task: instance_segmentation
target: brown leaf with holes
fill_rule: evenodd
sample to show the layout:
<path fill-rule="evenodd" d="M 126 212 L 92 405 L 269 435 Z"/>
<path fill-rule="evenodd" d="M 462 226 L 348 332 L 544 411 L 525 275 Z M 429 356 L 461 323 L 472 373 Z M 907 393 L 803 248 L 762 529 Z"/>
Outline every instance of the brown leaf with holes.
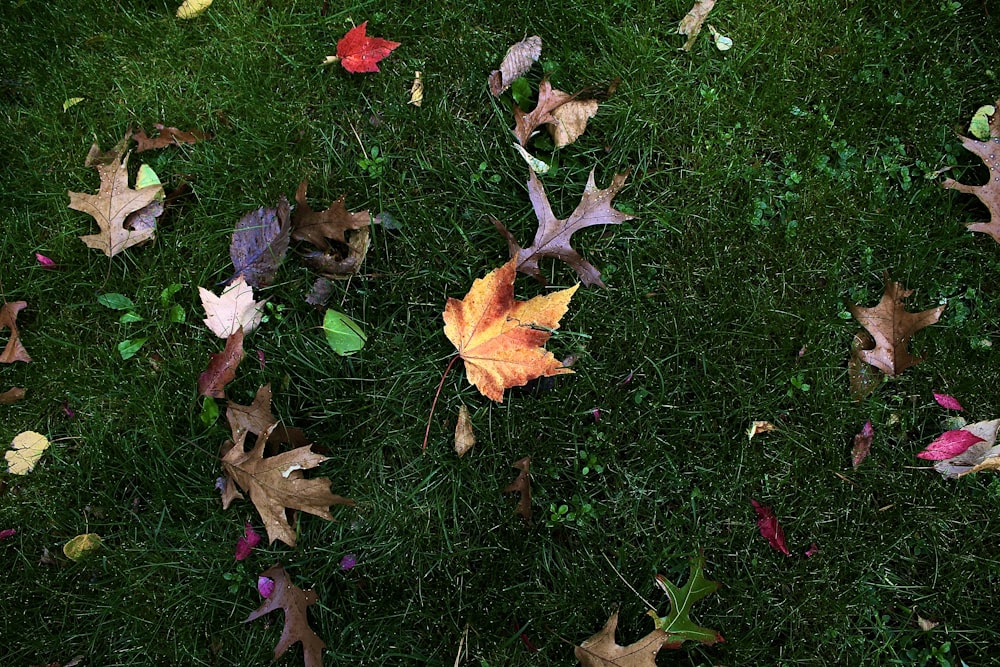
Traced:
<path fill-rule="evenodd" d="M 969 223 L 965 226 L 971 231 L 985 233 L 990 235 L 1000 244 L 1000 112 L 995 111 L 989 118 L 989 139 L 984 141 L 959 135 L 963 146 L 980 158 L 988 169 L 989 176 L 987 182 L 981 185 L 967 185 L 947 177 L 942 183 L 942 187 L 974 195 L 988 208 L 990 215 L 990 223 Z M 1000 99 L 996 102 L 1000 109 Z"/>
<path fill-rule="evenodd" d="M 315 211 L 310 208 L 306 199 L 308 179 L 303 179 L 296 192 L 295 199 L 297 204 L 292 217 L 292 238 L 310 243 L 323 251 L 330 250 L 330 241 L 347 245 L 348 241 L 345 233 L 349 230 L 358 230 L 369 226 L 371 217 L 367 210 L 352 213 L 347 211 L 343 196 L 324 211 Z"/>
<path fill-rule="evenodd" d="M 333 504 L 354 505 L 354 500 L 331 494 L 329 478 L 306 479 L 302 472 L 316 467 L 328 458 L 311 451 L 311 445 L 307 444 L 276 455 L 265 457 L 265 448 L 270 438 L 300 442 L 301 431 L 283 428 L 270 413 L 270 387 L 260 387 L 252 406 L 230 406 L 227 415 L 233 438 L 222 446 L 222 465 L 226 479 L 222 494 L 224 510 L 228 508 L 233 499 L 242 497 L 235 485 L 247 492 L 262 518 L 270 543 L 277 539 L 295 547 L 295 532 L 285 512 L 291 509 L 304 511 L 328 520 L 334 520 L 328 509 Z M 248 435 L 255 435 L 255 441 L 248 452 L 245 447 Z"/>
<path fill-rule="evenodd" d="M 235 379 L 236 371 L 244 356 L 243 343 L 243 331 L 242 327 L 227 338 L 226 346 L 221 353 L 211 353 L 209 364 L 205 371 L 200 374 L 198 382 L 199 395 L 217 398 L 225 398 L 225 387 Z"/>
<path fill-rule="evenodd" d="M 553 89 L 548 79 L 543 79 L 539 85 L 538 100 L 531 112 L 525 113 L 518 107 L 514 108 L 515 127 L 514 133 L 520 144 L 526 147 L 528 141 L 534 132 L 543 125 L 550 124 L 555 124 L 559 121 L 552 115 L 553 111 L 573 98 L 573 96 L 557 89 Z"/>
<path fill-rule="evenodd" d="M 542 46 L 542 39 L 537 36 L 531 36 L 511 46 L 507 51 L 498 70 L 494 70 L 489 76 L 489 85 L 491 93 L 494 97 L 498 97 L 518 78 L 524 75 L 540 57 Z"/>
<path fill-rule="evenodd" d="M 261 573 L 260 577 L 265 577 L 275 582 L 271 593 L 262 603 L 259 608 L 250 614 L 244 623 L 253 621 L 279 608 L 284 611 L 284 624 L 280 639 L 274 650 L 274 661 L 278 660 L 288 649 L 294 643 L 301 641 L 305 667 L 323 667 L 322 652 L 326 645 L 309 625 L 307 611 L 308 607 L 318 602 L 318 597 L 314 590 L 305 591 L 292 584 L 288 575 L 280 563 Z"/>
<path fill-rule="evenodd" d="M 494 218 L 494 224 L 507 241 L 511 257 L 517 259 L 517 270 L 534 277 L 544 283 L 538 264 L 540 257 L 551 257 L 563 260 L 572 266 L 584 284 L 605 287 L 598 269 L 584 259 L 570 244 L 570 237 L 576 232 L 587 227 L 598 225 L 618 224 L 636 217 L 611 208 L 612 200 L 623 187 L 628 174 L 624 173 L 615 175 L 609 188 L 601 190 L 596 187 L 593 170 L 591 171 L 581 201 L 569 218 L 562 220 L 556 218 L 547 199 L 543 185 L 534 173 L 529 174 L 528 190 L 534 211 L 539 223 L 533 243 L 529 248 L 522 248 L 502 223 Z"/>
<path fill-rule="evenodd" d="M 519 470 L 519 474 L 513 482 L 503 489 L 503 493 L 519 493 L 520 497 L 518 505 L 515 512 L 527 521 L 531 521 L 532 516 L 531 497 L 530 474 L 530 456 L 525 456 L 512 464 L 513 467 Z"/>
<path fill-rule="evenodd" d="M 459 457 L 463 456 L 474 446 L 476 441 L 472 426 L 470 414 L 467 406 L 462 404 L 459 409 L 459 413 L 456 424 L 454 448 Z"/>
<path fill-rule="evenodd" d="M 369 227 L 365 227 L 350 232 L 347 243 L 343 244 L 334 241 L 327 251 L 309 251 L 302 254 L 303 262 L 308 266 L 318 271 L 324 276 L 331 279 L 344 280 L 348 279 L 359 272 L 364 261 L 371 244 Z"/>
<path fill-rule="evenodd" d="M 172 145 L 191 144 L 211 138 L 211 135 L 197 130 L 183 131 L 175 127 L 167 127 L 159 123 L 154 123 L 154 128 L 158 131 L 158 135 L 150 138 L 141 127 L 133 132 L 132 137 L 138 144 L 135 150 L 137 153 L 155 149 L 160 149 Z"/>
<path fill-rule="evenodd" d="M 5 302 L 0 309 L 0 331 L 6 328 L 10 330 L 10 336 L 6 345 L 0 355 L 0 363 L 12 363 L 16 361 L 31 362 L 31 359 L 20 339 L 20 334 L 16 321 L 19 312 L 28 306 L 26 301 L 17 301 L 15 302 Z"/>
<path fill-rule="evenodd" d="M 876 367 L 890 376 L 895 376 L 923 360 L 910 354 L 907 347 L 915 332 L 938 321 L 945 308 L 944 305 L 918 313 L 912 313 L 905 310 L 902 300 L 912 294 L 912 290 L 906 290 L 901 283 L 891 281 L 887 271 L 884 276 L 884 293 L 878 305 L 872 308 L 864 308 L 850 303 L 849 310 L 875 340 L 875 347 L 871 350 L 859 350 L 858 355 L 861 361 Z"/>
<path fill-rule="evenodd" d="M 137 190 L 129 187 L 128 166 L 129 153 L 121 159 L 118 147 L 107 152 L 101 152 L 98 145 L 94 143 L 84 164 L 96 167 L 101 181 L 99 191 L 96 195 L 73 192 L 69 192 L 70 199 L 69 208 L 92 215 L 100 228 L 100 233 L 79 237 L 89 247 L 100 250 L 110 257 L 130 247 L 152 240 L 155 233 L 155 218 L 150 222 L 149 216 L 134 219 L 134 226 L 129 219 L 130 215 L 149 206 L 163 191 L 162 185 L 151 185 Z"/>

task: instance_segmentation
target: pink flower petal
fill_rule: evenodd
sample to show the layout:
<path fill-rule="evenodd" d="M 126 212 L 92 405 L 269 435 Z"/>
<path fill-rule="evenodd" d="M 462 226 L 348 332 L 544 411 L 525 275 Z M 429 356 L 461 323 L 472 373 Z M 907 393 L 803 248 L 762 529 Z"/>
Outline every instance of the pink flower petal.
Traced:
<path fill-rule="evenodd" d="M 253 548 L 259 544 L 261 540 L 261 536 L 255 531 L 250 523 L 246 523 L 245 528 L 245 534 L 237 540 L 235 551 L 235 560 L 242 561 L 249 557 Z"/>
<path fill-rule="evenodd" d="M 946 431 L 923 450 L 916 454 L 917 458 L 935 461 L 949 459 L 961 454 L 978 442 L 982 442 L 983 438 L 963 429 Z"/>
<path fill-rule="evenodd" d="M 275 587 L 275 581 L 265 576 L 259 576 L 258 579 L 257 588 L 260 595 L 265 598 L 269 598 L 273 592 Z"/>
<path fill-rule="evenodd" d="M 787 547 L 783 531 L 771 507 L 762 505 L 755 500 L 751 499 L 751 502 L 758 516 L 757 526 L 758 526 L 761 536 L 765 538 L 772 548 L 788 556 L 791 555 Z"/>
<path fill-rule="evenodd" d="M 17 533 L 17 529 L 11 528 L 9 529 L 0 530 L 0 541 L 9 538 L 13 536 Z"/>
<path fill-rule="evenodd" d="M 965 410 L 960 403 L 952 396 L 944 394 L 935 393 L 933 393 L 934 398 L 939 405 L 947 409 L 951 409 L 961 411 Z"/>
<path fill-rule="evenodd" d="M 47 269 L 53 269 L 58 268 L 56 264 L 53 260 L 46 256 L 36 252 L 35 255 L 38 262 L 42 268 Z"/>
<path fill-rule="evenodd" d="M 260 369 L 264 371 L 266 364 L 265 353 L 261 350 L 257 350 L 257 356 L 259 361 Z"/>
<path fill-rule="evenodd" d="M 351 569 L 357 565 L 357 558 L 354 554 L 351 553 L 344 555 L 340 562 L 340 569 L 346 571 Z"/>
<path fill-rule="evenodd" d="M 873 438 L 873 429 L 870 419 L 864 425 L 861 431 L 854 438 L 854 442 L 852 450 L 852 464 L 855 469 L 865 460 L 869 453 Z"/>
<path fill-rule="evenodd" d="M 818 546 L 814 541 L 808 550 L 804 552 L 805 557 L 810 558 L 818 552 Z"/>

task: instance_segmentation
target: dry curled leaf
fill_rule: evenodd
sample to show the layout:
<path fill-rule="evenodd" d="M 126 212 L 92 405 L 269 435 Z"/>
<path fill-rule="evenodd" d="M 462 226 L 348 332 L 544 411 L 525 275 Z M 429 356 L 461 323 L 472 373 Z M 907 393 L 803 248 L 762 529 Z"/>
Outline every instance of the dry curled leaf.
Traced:
<path fill-rule="evenodd" d="M 474 446 L 476 441 L 472 426 L 470 414 L 467 406 L 463 404 L 459 407 L 459 412 L 456 424 L 454 448 L 459 457 L 463 456 Z"/>
<path fill-rule="evenodd" d="M 514 300 L 513 287 L 516 274 L 515 258 L 482 278 L 476 280 L 464 300 L 449 298 L 444 313 L 444 333 L 455 346 L 465 363 L 468 380 L 493 401 L 502 402 L 504 389 L 523 385 L 537 377 L 571 373 L 543 346 L 568 308 L 569 301 L 579 285 L 549 294 L 536 296 L 526 302 Z"/>
<path fill-rule="evenodd" d="M 307 611 L 308 607 L 318 602 L 318 597 L 314 590 L 305 591 L 293 584 L 280 563 L 263 572 L 260 576 L 273 582 L 270 592 L 257 610 L 251 613 L 243 623 L 250 622 L 278 609 L 282 609 L 284 613 L 284 623 L 281 637 L 274 650 L 274 661 L 278 660 L 288 649 L 294 643 L 301 641 L 305 667 L 322 667 L 322 652 L 326 645 L 312 629 L 309 624 Z"/>
<path fill-rule="evenodd" d="M 310 208 L 306 198 L 309 179 L 303 179 L 296 192 L 295 199 L 297 204 L 292 217 L 292 239 L 305 241 L 324 251 L 329 250 L 331 241 L 346 245 L 348 241 L 345 233 L 350 230 L 358 230 L 369 226 L 371 217 L 367 210 L 352 213 L 347 211 L 343 196 L 332 204 L 327 210 L 315 211 Z"/>
<path fill-rule="evenodd" d="M 10 335 L 7 343 L 0 355 L 0 363 L 12 363 L 16 361 L 30 362 L 31 359 L 20 339 L 20 334 L 16 321 L 19 312 L 28 306 L 26 301 L 17 301 L 15 302 L 5 302 L 0 309 L 0 331 L 6 328 L 10 330 Z"/>
<path fill-rule="evenodd" d="M 1000 244 L 1000 115 L 995 108 L 993 113 L 988 116 L 988 125 L 989 137 L 983 141 L 963 136 L 959 137 L 964 147 L 979 157 L 988 169 L 989 177 L 986 183 L 979 185 L 967 185 L 947 177 L 942 183 L 942 187 L 976 196 L 989 210 L 991 220 L 987 223 L 969 223 L 965 226 L 971 231 L 989 234 Z M 1000 106 L 999 99 L 996 106 Z"/>
<path fill-rule="evenodd" d="M 422 106 L 424 91 L 424 85 L 421 71 L 416 71 L 415 76 L 410 89 L 410 99 L 407 103 L 418 107 Z"/>
<path fill-rule="evenodd" d="M 763 433 L 772 432 L 776 429 L 775 425 L 768 421 L 758 421 L 751 422 L 751 424 L 747 430 L 748 440 L 752 441 L 755 436 Z"/>
<path fill-rule="evenodd" d="M 512 83 L 516 79 L 524 75 L 540 57 L 543 42 L 539 36 L 532 36 L 511 46 L 507 51 L 498 70 L 494 70 L 489 76 L 489 85 L 492 96 L 496 97 L 503 93 Z"/>
<path fill-rule="evenodd" d="M 628 173 L 615 174 L 610 187 L 600 190 L 596 186 L 592 170 L 580 202 L 568 219 L 561 220 L 556 218 L 551 208 L 541 181 L 531 172 L 527 186 L 530 199 L 539 223 L 532 246 L 523 249 L 502 223 L 494 218 L 494 225 L 507 241 L 511 257 L 517 259 L 517 270 L 544 282 L 537 263 L 541 257 L 551 257 L 563 260 L 572 266 L 584 284 L 605 287 L 597 268 L 585 260 L 570 244 L 570 237 L 576 232 L 589 226 L 618 224 L 636 217 L 612 208 L 612 200 L 624 186 Z"/>
<path fill-rule="evenodd" d="M 678 25 L 677 34 L 686 35 L 688 38 L 685 43 L 681 48 L 686 51 L 691 50 L 702 28 L 703 23 L 714 6 L 716 0 L 696 0 L 691 9 L 683 18 Z"/>
<path fill-rule="evenodd" d="M 220 353 L 211 353 L 208 366 L 205 371 L 200 374 L 198 382 L 199 395 L 217 398 L 225 398 L 225 387 L 235 379 L 236 370 L 244 356 L 243 343 L 243 331 L 240 327 L 236 332 L 228 337 L 224 350 Z"/>
<path fill-rule="evenodd" d="M 525 456 L 512 464 L 510 465 L 520 471 L 515 480 L 503 489 L 503 493 L 519 493 L 519 501 L 515 512 L 527 521 L 531 520 L 532 516 L 530 474 L 530 456 Z"/>
<path fill-rule="evenodd" d="M 884 276 L 884 293 L 878 305 L 872 308 L 864 308 L 851 303 L 849 310 L 855 318 L 871 335 L 876 343 L 873 350 L 858 350 L 858 356 L 861 361 L 876 367 L 890 376 L 895 376 L 923 360 L 910 354 L 907 347 L 915 332 L 938 321 L 945 308 L 944 305 L 917 313 L 907 312 L 902 301 L 912 294 L 912 290 L 905 289 L 902 284 L 890 280 L 887 271 Z"/>
<path fill-rule="evenodd" d="M 159 132 L 155 137 L 149 137 L 142 128 L 133 131 L 132 138 L 138 143 L 135 149 L 136 153 L 162 148 L 172 145 L 191 144 L 211 138 L 211 135 L 197 130 L 183 131 L 175 127 L 167 127 L 159 123 L 154 123 L 154 128 Z"/>

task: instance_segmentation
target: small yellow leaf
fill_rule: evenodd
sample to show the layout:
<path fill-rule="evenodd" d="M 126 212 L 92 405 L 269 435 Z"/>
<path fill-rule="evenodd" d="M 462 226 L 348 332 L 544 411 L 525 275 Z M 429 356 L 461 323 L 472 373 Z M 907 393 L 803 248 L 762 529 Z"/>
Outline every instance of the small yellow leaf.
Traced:
<path fill-rule="evenodd" d="M 83 101 L 86 98 L 82 97 L 73 97 L 66 99 L 63 103 L 63 109 L 65 113 L 68 109 Z"/>
<path fill-rule="evenodd" d="M 460 406 L 455 435 L 455 450 L 460 458 L 473 447 L 476 441 L 468 408 L 464 404 Z"/>
<path fill-rule="evenodd" d="M 31 471 L 50 444 L 49 440 L 44 435 L 31 431 L 26 431 L 16 435 L 12 442 L 12 449 L 4 454 L 8 464 L 9 473 L 24 475 Z"/>
<path fill-rule="evenodd" d="M 86 533 L 75 537 L 65 544 L 63 548 L 64 554 L 73 561 L 78 561 L 88 556 L 94 551 L 100 547 L 102 543 L 100 536 L 96 534 Z"/>
<path fill-rule="evenodd" d="M 416 70 L 414 80 L 411 87 L 411 97 L 408 103 L 418 107 L 422 105 L 424 86 L 421 76 L 421 72 Z"/>
<path fill-rule="evenodd" d="M 776 428 L 773 424 L 767 421 L 754 421 L 747 430 L 748 439 L 752 440 L 754 436 L 762 433 L 774 431 Z"/>
<path fill-rule="evenodd" d="M 176 14 L 177 18 L 184 19 L 192 19 L 204 13 L 212 3 L 212 0 L 185 0 L 178 9 Z"/>

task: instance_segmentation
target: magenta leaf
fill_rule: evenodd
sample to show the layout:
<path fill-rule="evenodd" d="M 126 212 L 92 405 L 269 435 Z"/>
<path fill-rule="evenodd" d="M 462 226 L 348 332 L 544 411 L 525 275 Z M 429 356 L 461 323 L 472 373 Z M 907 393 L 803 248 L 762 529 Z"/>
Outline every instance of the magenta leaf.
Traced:
<path fill-rule="evenodd" d="M 936 402 L 941 406 L 947 409 L 951 409 L 961 411 L 965 410 L 960 403 L 952 396 L 945 394 L 940 394 L 935 392 L 933 395 Z"/>
<path fill-rule="evenodd" d="M 804 552 L 804 556 L 808 558 L 812 557 L 814 555 L 819 551 L 817 543 L 813 542 L 809 548 L 809 549 Z"/>
<path fill-rule="evenodd" d="M 852 451 L 852 464 L 855 469 L 865 460 L 869 453 L 873 438 L 873 429 L 870 419 L 864 425 L 861 431 L 855 435 Z"/>
<path fill-rule="evenodd" d="M 42 268 L 47 269 L 53 269 L 58 268 L 56 264 L 53 260 L 46 256 L 36 252 L 35 255 L 38 262 Z"/>
<path fill-rule="evenodd" d="M 984 439 L 964 429 L 946 431 L 923 450 L 916 454 L 917 458 L 927 460 L 938 461 L 953 458 L 963 453 L 976 443 L 984 441 Z"/>
<path fill-rule="evenodd" d="M 341 570 L 347 571 L 353 568 L 357 565 L 357 557 L 352 553 L 344 555 L 340 562 L 340 566 Z"/>
<path fill-rule="evenodd" d="M 759 529 L 761 536 L 765 538 L 772 548 L 788 556 L 792 555 L 787 547 L 783 531 L 771 507 L 762 505 L 755 500 L 751 499 L 752 504 L 758 517 L 757 525 Z"/>
<path fill-rule="evenodd" d="M 260 595 L 265 598 L 269 598 L 273 592 L 275 587 L 275 583 L 273 579 L 265 576 L 259 576 L 258 579 L 257 588 Z"/>
<path fill-rule="evenodd" d="M 246 523 L 244 536 L 240 537 L 237 541 L 235 551 L 235 560 L 240 561 L 244 560 L 250 556 L 252 549 L 260 543 L 261 537 L 254 529 L 250 523 Z"/>
<path fill-rule="evenodd" d="M 8 529 L 0 530 L 0 541 L 1 541 L 14 536 L 17 532 L 17 529 L 13 528 Z"/>

